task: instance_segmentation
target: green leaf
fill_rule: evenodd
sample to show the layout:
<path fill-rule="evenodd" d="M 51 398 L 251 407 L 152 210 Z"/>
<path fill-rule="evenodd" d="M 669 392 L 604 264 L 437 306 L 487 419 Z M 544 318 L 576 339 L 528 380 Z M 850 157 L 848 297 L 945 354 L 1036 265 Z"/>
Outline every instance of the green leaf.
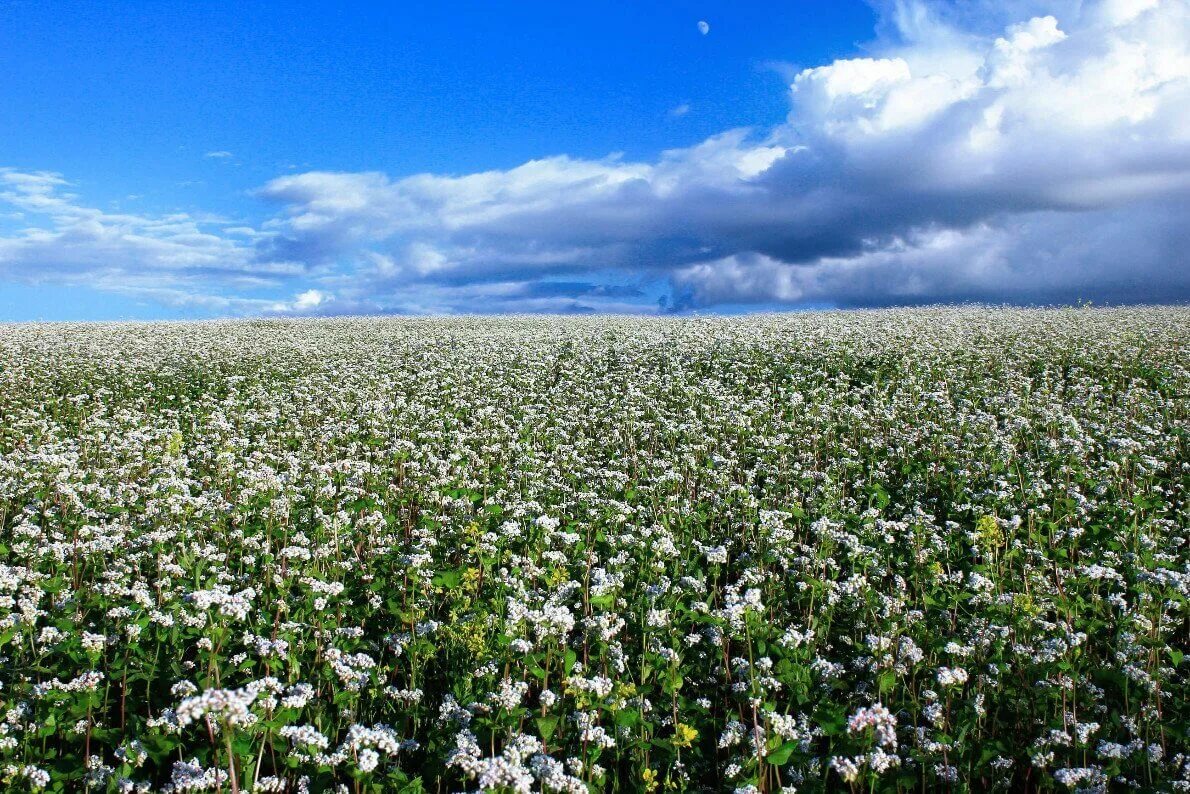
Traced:
<path fill-rule="evenodd" d="M 793 752 L 797 748 L 797 743 L 793 741 L 787 741 L 776 750 L 768 754 L 765 759 L 767 763 L 776 766 L 781 766 L 788 762 Z"/>
<path fill-rule="evenodd" d="M 559 720 L 555 715 L 550 717 L 540 717 L 536 719 L 536 722 L 541 738 L 548 742 L 556 730 Z"/>
<path fill-rule="evenodd" d="M 435 586 L 449 589 L 457 587 L 462 582 L 463 573 L 462 569 L 440 571 L 433 577 L 432 582 Z"/>
<path fill-rule="evenodd" d="M 616 713 L 615 718 L 616 725 L 631 727 L 639 723 L 640 719 L 640 712 L 635 709 L 625 709 Z"/>

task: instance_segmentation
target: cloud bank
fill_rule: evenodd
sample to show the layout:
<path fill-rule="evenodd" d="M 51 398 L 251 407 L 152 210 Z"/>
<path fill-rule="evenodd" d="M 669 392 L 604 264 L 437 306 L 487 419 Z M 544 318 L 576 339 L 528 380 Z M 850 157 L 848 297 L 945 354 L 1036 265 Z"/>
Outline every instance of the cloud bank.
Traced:
<path fill-rule="evenodd" d="M 1104 0 L 1100 2 L 977 2 L 890 2 L 881 6 L 877 38 L 862 56 L 804 69 L 791 80 L 788 119 L 773 128 L 731 130 L 647 162 L 550 156 L 506 170 L 459 175 L 310 172 L 273 178 L 256 193 L 273 211 L 255 230 L 187 216 L 156 218 L 107 214 L 82 207 L 58 175 L 0 172 L 0 198 L 34 223 L 0 239 L 0 274 L 63 279 L 99 279 L 115 288 L 202 294 L 234 311 L 321 313 L 348 311 L 647 311 L 806 304 L 860 306 L 971 300 L 1037 303 L 1076 301 L 1150 302 L 1190 300 L 1190 4 L 1183 0 Z M 230 297 L 244 284 L 286 295 L 271 301 Z"/>

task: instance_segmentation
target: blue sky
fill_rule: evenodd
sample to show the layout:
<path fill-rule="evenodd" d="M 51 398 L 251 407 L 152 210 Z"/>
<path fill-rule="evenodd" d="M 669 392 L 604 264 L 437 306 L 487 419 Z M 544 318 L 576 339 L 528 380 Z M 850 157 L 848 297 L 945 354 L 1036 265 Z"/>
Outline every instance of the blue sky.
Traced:
<path fill-rule="evenodd" d="M 194 317 L 277 314 L 625 311 L 657 312 L 886 305 L 965 300 L 1020 302 L 1178 302 L 1190 296 L 1184 223 L 1190 192 L 1190 17 L 1185 0 L 792 2 L 706 2 L 341 4 L 181 3 L 10 3 L 0 11 L 0 320 Z"/>

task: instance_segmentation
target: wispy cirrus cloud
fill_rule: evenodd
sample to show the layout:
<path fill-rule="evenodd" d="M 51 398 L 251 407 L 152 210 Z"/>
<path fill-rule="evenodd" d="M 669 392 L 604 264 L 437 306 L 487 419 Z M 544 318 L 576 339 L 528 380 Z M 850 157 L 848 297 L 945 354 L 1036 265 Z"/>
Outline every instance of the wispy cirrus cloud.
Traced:
<path fill-rule="evenodd" d="M 260 257 L 256 249 L 263 234 L 249 227 L 237 227 L 222 218 L 178 213 L 159 216 L 109 212 L 85 205 L 63 176 L 52 172 L 28 172 L 0 168 L 0 202 L 13 210 L 8 217 L 9 232 L 0 236 L 0 276 L 18 281 L 84 285 L 146 297 L 170 305 L 190 304 L 221 309 L 252 309 L 266 304 L 238 296 L 246 290 L 278 288 L 309 271 L 303 263 Z"/>
<path fill-rule="evenodd" d="M 73 272 L 215 284 L 234 297 L 237 278 L 267 283 L 284 297 L 251 310 L 283 312 L 525 310 L 656 310 L 659 296 L 667 308 L 710 308 L 726 304 L 834 304 L 851 306 L 962 300 L 1030 302 L 1183 300 L 1190 297 L 1187 218 L 1190 210 L 1190 6 L 1182 0 L 947 2 L 904 0 L 882 4 L 877 38 L 859 56 L 796 71 L 790 79 L 788 119 L 771 129 L 730 130 L 648 161 L 546 157 L 504 170 L 459 175 L 313 171 L 277 177 L 256 191 L 273 215 L 253 229 L 176 216 L 111 215 L 82 207 L 59 175 L 4 172 L 1 199 L 38 221 L 0 241 L 0 269 L 63 274 Z"/>

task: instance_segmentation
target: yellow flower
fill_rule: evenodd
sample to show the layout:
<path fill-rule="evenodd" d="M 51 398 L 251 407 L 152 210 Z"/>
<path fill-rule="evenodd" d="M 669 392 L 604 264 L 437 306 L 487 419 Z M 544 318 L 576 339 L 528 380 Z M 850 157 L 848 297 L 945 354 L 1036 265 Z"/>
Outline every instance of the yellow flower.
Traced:
<path fill-rule="evenodd" d="M 1040 614 L 1040 610 L 1030 595 L 1022 593 L 1016 593 L 1013 598 L 1013 605 L 1016 610 L 1030 616 L 1035 617 Z"/>
<path fill-rule="evenodd" d="M 650 768 L 647 768 L 643 770 L 641 777 L 644 784 L 644 790 L 647 792 L 651 792 L 657 789 L 658 785 L 657 778 L 658 776 L 656 771 Z"/>
<path fill-rule="evenodd" d="M 689 747 L 698 736 L 698 731 L 692 727 L 684 723 L 679 722 L 675 726 L 675 731 L 673 739 L 674 745 L 678 747 Z"/>
<path fill-rule="evenodd" d="M 995 518 L 990 515 L 982 515 L 976 523 L 976 532 L 980 546 L 988 550 L 995 550 L 1004 544 L 1005 540 L 1004 534 Z"/>

